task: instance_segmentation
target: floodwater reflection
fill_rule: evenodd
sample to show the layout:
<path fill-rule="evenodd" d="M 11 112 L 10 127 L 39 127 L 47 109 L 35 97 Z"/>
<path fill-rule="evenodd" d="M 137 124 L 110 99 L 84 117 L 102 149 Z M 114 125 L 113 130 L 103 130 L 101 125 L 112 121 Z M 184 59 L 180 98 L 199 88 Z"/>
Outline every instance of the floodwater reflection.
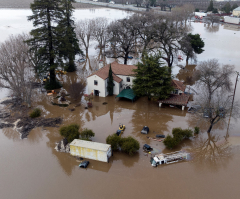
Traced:
<path fill-rule="evenodd" d="M 207 24 L 205 27 L 206 31 L 212 33 L 218 32 L 219 30 L 220 25 L 219 24 L 215 24 L 213 25 Z"/>
<path fill-rule="evenodd" d="M 203 168 L 205 167 L 215 172 L 219 170 L 219 169 L 223 167 L 226 168 L 227 165 L 232 158 L 233 157 L 232 148 L 227 139 L 220 139 L 220 135 L 215 134 L 211 133 L 208 133 L 206 139 L 203 135 L 199 135 L 194 141 L 193 146 L 190 150 L 193 158 L 192 162 L 198 167 L 196 168 Z"/>

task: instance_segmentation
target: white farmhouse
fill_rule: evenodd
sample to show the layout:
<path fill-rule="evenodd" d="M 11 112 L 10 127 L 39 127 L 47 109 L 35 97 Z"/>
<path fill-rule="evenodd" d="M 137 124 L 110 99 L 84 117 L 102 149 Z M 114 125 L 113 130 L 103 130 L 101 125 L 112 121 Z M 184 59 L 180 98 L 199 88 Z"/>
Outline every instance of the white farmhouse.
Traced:
<path fill-rule="evenodd" d="M 111 63 L 112 73 L 113 71 L 114 88 L 113 95 L 117 95 L 124 89 L 128 88 L 132 88 L 133 83 L 134 75 L 133 69 L 137 69 L 137 66 L 131 65 L 120 64 L 115 61 L 115 62 Z M 102 97 L 106 97 L 108 94 L 107 88 L 108 84 L 108 79 L 110 64 L 108 64 L 92 74 L 87 77 L 88 93 L 89 94 L 93 91 L 94 95 Z"/>

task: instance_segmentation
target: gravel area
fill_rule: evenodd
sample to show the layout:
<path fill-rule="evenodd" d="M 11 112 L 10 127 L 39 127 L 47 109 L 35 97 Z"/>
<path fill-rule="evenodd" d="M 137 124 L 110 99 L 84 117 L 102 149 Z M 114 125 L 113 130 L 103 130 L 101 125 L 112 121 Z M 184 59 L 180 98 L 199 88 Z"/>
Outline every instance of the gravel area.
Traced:
<path fill-rule="evenodd" d="M 26 8 L 24 9 L 29 9 L 30 7 L 30 3 L 34 2 L 32 1 L 34 0 L 0 0 L 0 8 L 14 8 L 14 9 L 18 8 L 22 9 Z M 101 8 L 100 6 L 88 4 L 80 3 L 75 3 L 73 4 L 76 9 L 80 9 L 95 8 Z"/>

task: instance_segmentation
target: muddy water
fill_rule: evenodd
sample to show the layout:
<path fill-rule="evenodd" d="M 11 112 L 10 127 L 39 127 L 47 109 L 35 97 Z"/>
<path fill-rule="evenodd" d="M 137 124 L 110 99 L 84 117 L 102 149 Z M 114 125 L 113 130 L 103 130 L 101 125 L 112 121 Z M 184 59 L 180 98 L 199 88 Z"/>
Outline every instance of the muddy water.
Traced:
<path fill-rule="evenodd" d="M 207 198 L 238 198 L 240 173 L 239 172 L 240 157 L 239 153 L 240 147 L 239 131 L 240 127 L 238 121 L 231 121 L 230 138 L 225 140 L 226 131 L 225 124 L 220 123 L 215 127 L 212 135 L 208 137 L 204 131 L 207 127 L 203 122 L 201 126 L 202 132 L 196 140 L 184 142 L 178 149 L 184 148 L 192 152 L 192 157 L 190 161 L 155 168 L 151 167 L 148 156 L 140 149 L 138 154 L 132 157 L 116 152 L 108 164 L 91 160 L 88 169 L 78 169 L 79 162 L 68 154 L 56 152 L 54 148 L 56 142 L 61 139 L 57 128 L 39 128 L 32 130 L 28 138 L 21 141 L 18 133 L 12 129 L 3 129 L 0 133 L 0 199 L 18 198 L 22 199 L 29 198 L 110 198 L 182 198 L 194 198 L 198 199 Z M 159 108 L 155 102 L 150 102 L 145 98 L 140 98 L 135 103 L 125 100 L 119 100 L 112 97 L 101 98 L 95 97 L 93 101 L 93 108 L 84 109 L 86 102 L 82 100 L 81 106 L 70 112 L 76 102 L 65 108 L 51 105 L 51 97 L 39 92 L 34 99 L 34 105 L 42 108 L 44 117 L 63 117 L 65 125 L 77 122 L 82 128 L 91 128 L 96 134 L 92 141 L 105 142 L 106 137 L 116 131 L 120 122 L 126 125 L 124 136 L 132 135 L 140 142 L 141 146 L 146 143 L 151 145 L 159 152 L 168 152 L 161 142 L 149 140 L 146 135 L 139 134 L 142 127 L 147 124 L 150 128 L 150 137 L 154 137 L 157 133 L 168 135 L 174 127 L 191 128 L 195 126 L 196 120 L 191 114 L 176 108 L 165 107 Z M 233 43 L 240 39 L 239 33 L 219 27 L 218 31 L 210 31 L 202 24 L 193 24 L 194 32 L 200 32 L 205 39 L 206 43 L 205 52 L 199 56 L 199 61 L 218 57 L 221 63 L 228 63 L 235 64 L 237 70 L 240 69 L 237 65 L 238 56 L 237 49 Z M 83 71 L 84 64 L 78 66 L 79 72 L 60 77 L 64 82 L 64 87 L 67 89 L 70 82 L 84 79 L 88 75 L 89 62 L 93 68 L 97 67 L 96 56 L 92 47 L 90 58 Z M 179 72 L 178 78 L 183 79 L 191 75 L 191 71 L 195 69 L 194 66 L 189 66 L 187 73 L 175 66 L 175 74 Z M 104 11 L 112 16 L 124 17 L 126 13 L 115 10 Z M 94 12 L 86 10 L 86 15 L 95 16 Z M 234 51 L 230 62 L 228 56 L 230 51 Z M 9 33 L 3 31 L 3 38 Z M 17 27 L 14 33 L 21 32 Z M 240 98 L 238 88 L 237 93 L 237 99 Z M 95 13 L 102 12 L 96 9 Z M 4 29 L 1 21 L 0 27 Z M 216 37 L 220 42 L 216 43 Z M 103 102 L 108 102 L 104 106 Z M 225 39 L 229 44 L 225 43 Z"/>

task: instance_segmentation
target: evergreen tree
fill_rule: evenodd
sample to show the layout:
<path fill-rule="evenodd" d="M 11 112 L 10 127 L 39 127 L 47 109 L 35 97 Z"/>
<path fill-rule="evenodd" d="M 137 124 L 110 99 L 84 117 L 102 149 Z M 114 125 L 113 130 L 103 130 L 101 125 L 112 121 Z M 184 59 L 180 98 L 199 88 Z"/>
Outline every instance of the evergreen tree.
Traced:
<path fill-rule="evenodd" d="M 27 20 L 33 21 L 33 25 L 35 29 L 31 30 L 30 34 L 32 35 L 32 39 L 27 41 L 30 46 L 30 50 L 32 50 L 40 60 L 35 67 L 36 72 L 40 75 L 48 72 L 50 73 L 49 89 L 59 88 L 60 84 L 56 80 L 55 70 L 58 66 L 57 64 L 60 59 L 58 51 L 59 45 L 58 34 L 56 26 L 62 18 L 62 10 L 59 5 L 60 0 L 36 0 L 31 4 L 31 8 L 34 15 L 29 16 Z"/>
<path fill-rule="evenodd" d="M 169 95 L 173 88 L 171 84 L 171 75 L 168 68 L 169 67 L 163 66 L 163 63 L 159 61 L 161 57 L 160 55 L 154 55 L 156 56 L 148 55 L 144 55 L 142 58 L 142 63 L 138 63 L 138 68 L 133 71 L 136 72 L 136 77 L 133 81 L 133 87 L 134 93 L 138 96 L 148 96 L 149 100 L 151 98 L 155 100 L 160 99 L 164 99 L 168 98 Z"/>
<path fill-rule="evenodd" d="M 111 65 L 110 63 L 109 73 L 108 80 L 108 84 L 107 88 L 109 96 L 112 96 L 113 94 L 113 88 L 114 86 L 112 72 Z"/>
<path fill-rule="evenodd" d="M 78 40 L 76 36 L 74 22 L 72 19 L 73 8 L 72 3 L 76 2 L 74 1 L 76 0 L 61 0 L 61 2 L 63 9 L 63 17 L 61 21 L 59 22 L 58 27 L 59 32 L 61 33 L 59 38 L 60 44 L 60 56 L 64 58 L 66 60 L 68 60 L 67 67 L 66 65 L 66 70 L 67 72 L 71 72 L 76 71 L 76 67 L 74 62 L 76 53 L 77 54 L 83 54 L 81 50 L 79 48 Z"/>
<path fill-rule="evenodd" d="M 211 0 L 207 9 L 207 11 L 213 11 L 214 7 L 213 9 L 213 1 Z"/>
<path fill-rule="evenodd" d="M 195 53 L 200 54 L 204 51 L 203 48 L 205 44 L 203 40 L 202 39 L 199 34 L 193 34 L 189 33 L 188 36 L 190 39 L 191 45 Z"/>
<path fill-rule="evenodd" d="M 235 5 L 234 3 L 231 10 L 233 10 L 239 7 L 238 6 L 235 2 Z"/>
<path fill-rule="evenodd" d="M 224 12 L 225 10 L 225 13 L 229 14 L 231 10 L 231 6 L 229 2 L 228 2 L 224 5 L 223 10 Z"/>

